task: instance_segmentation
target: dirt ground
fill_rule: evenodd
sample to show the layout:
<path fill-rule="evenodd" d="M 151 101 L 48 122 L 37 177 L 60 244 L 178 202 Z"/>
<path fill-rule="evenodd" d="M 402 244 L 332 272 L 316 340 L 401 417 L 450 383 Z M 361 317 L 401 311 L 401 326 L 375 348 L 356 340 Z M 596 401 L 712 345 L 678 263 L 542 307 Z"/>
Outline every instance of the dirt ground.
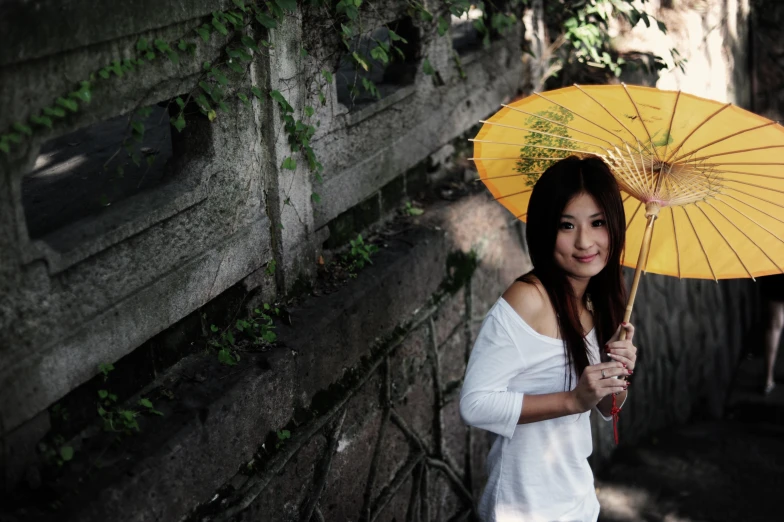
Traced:
<path fill-rule="evenodd" d="M 731 521 L 735 522 L 774 521 L 784 520 L 784 369 L 784 356 L 780 355 L 777 365 L 777 388 L 766 397 L 761 394 L 763 363 L 760 356 L 746 358 L 741 364 L 728 402 L 726 418 L 722 420 L 695 422 L 656 434 L 645 443 L 632 447 L 621 447 L 614 456 L 611 465 L 595 479 L 602 510 L 600 522 L 656 521 L 673 522 Z"/>

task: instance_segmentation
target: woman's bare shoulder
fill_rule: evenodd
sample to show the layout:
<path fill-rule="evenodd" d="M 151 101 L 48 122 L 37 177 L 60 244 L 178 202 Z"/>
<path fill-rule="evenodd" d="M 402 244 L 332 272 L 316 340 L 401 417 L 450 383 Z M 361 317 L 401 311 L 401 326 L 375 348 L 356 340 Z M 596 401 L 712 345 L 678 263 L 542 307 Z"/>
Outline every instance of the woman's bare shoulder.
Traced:
<path fill-rule="evenodd" d="M 537 279 L 529 283 L 516 281 L 504 292 L 503 297 L 522 318 L 527 324 L 543 335 L 552 335 L 554 325 L 557 332 L 557 325 L 555 314 L 546 291 L 541 283 Z"/>

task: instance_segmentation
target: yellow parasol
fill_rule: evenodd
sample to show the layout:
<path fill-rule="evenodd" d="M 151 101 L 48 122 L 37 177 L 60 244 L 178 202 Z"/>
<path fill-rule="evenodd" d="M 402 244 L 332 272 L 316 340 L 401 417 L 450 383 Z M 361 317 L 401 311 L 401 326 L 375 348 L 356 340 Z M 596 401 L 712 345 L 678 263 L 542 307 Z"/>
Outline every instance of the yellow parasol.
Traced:
<path fill-rule="evenodd" d="M 627 234 L 622 264 L 636 269 L 623 321 L 629 322 L 642 270 L 683 278 L 718 279 L 751 277 L 784 272 L 784 201 L 784 129 L 779 124 L 735 106 L 700 98 L 686 93 L 620 84 L 610 85 L 574 86 L 532 95 L 505 106 L 485 122 L 474 141 L 474 158 L 480 177 L 493 196 L 517 218 L 525 221 L 532 186 L 545 169 L 560 159 L 573 155 L 595 155 L 607 161 L 622 190 L 627 223 Z M 616 444 L 618 413 L 613 396 Z"/>
<path fill-rule="evenodd" d="M 569 155 L 595 155 L 607 161 L 621 187 L 627 220 L 627 239 L 622 264 L 636 269 L 624 320 L 630 319 L 641 270 L 683 278 L 715 279 L 754 277 L 784 272 L 784 151 L 784 129 L 779 124 L 734 106 L 675 91 L 623 85 L 572 86 L 526 97 L 504 107 L 484 123 L 474 141 L 474 159 L 481 179 L 496 199 L 514 215 L 524 221 L 533 184 L 547 167 Z"/>

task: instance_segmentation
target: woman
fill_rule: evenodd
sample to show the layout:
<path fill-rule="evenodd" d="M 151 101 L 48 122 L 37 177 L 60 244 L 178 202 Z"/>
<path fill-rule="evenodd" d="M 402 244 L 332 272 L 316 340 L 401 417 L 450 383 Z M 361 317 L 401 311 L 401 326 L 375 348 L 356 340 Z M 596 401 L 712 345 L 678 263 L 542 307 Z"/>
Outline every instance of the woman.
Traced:
<path fill-rule="evenodd" d="M 479 513 L 484 522 L 563 521 L 593 522 L 598 519 L 599 507 L 587 458 L 592 450 L 590 410 L 596 407 L 606 421 L 611 419 L 612 394 L 621 406 L 626 399 L 627 376 L 632 374 L 636 360 L 636 349 L 631 342 L 634 330 L 631 324 L 620 325 L 626 300 L 619 258 L 625 241 L 625 217 L 619 189 L 606 164 L 601 159 L 569 157 L 549 167 L 534 186 L 528 208 L 527 242 L 534 269 L 514 282 L 488 312 L 471 353 L 460 398 L 460 413 L 465 423 L 497 434 L 487 459 L 488 482 L 479 505 Z M 608 357 L 601 363 L 599 345 L 604 346 Z M 619 341 L 621 327 L 627 330 L 627 340 Z"/>

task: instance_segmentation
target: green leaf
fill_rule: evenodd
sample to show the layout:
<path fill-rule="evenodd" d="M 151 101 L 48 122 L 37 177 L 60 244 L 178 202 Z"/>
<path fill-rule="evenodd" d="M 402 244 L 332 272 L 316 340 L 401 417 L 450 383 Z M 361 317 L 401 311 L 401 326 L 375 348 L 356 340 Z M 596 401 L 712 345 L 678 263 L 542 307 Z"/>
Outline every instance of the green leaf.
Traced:
<path fill-rule="evenodd" d="M 143 136 L 145 132 L 145 127 L 143 123 L 138 121 L 135 121 L 131 124 L 133 132 L 139 135 Z"/>
<path fill-rule="evenodd" d="M 240 74 L 244 73 L 244 69 L 238 62 L 234 61 L 228 61 L 226 65 L 233 71 Z"/>
<path fill-rule="evenodd" d="M 326 82 L 331 84 L 333 80 L 333 76 L 331 72 L 323 69 L 321 73 L 322 75 L 326 81 Z"/>
<path fill-rule="evenodd" d="M 73 447 L 69 446 L 64 446 L 60 448 L 60 455 L 63 461 L 67 462 L 72 460 L 74 455 L 74 451 Z"/>
<path fill-rule="evenodd" d="M 311 195 L 311 199 L 313 202 L 317 204 L 320 203 L 321 199 L 320 195 L 317 193 L 313 192 Z"/>
<path fill-rule="evenodd" d="M 24 124 L 16 122 L 13 124 L 13 128 L 17 131 L 27 135 L 32 135 L 32 129 L 28 126 Z"/>
<path fill-rule="evenodd" d="M 155 47 L 161 52 L 166 52 L 170 50 L 168 43 L 161 39 L 156 39 L 154 42 Z"/>
<path fill-rule="evenodd" d="M 237 93 L 237 97 L 247 106 L 250 106 L 251 104 L 250 100 L 248 98 L 246 94 L 239 92 L 241 93 Z"/>
<path fill-rule="evenodd" d="M 180 109 L 184 109 L 185 107 L 185 102 L 181 97 L 177 97 L 175 100 L 176 103 Z"/>
<path fill-rule="evenodd" d="M 432 75 L 436 72 L 435 71 L 430 63 L 428 58 L 425 58 L 423 62 L 423 72 L 427 75 Z"/>
<path fill-rule="evenodd" d="M 99 70 L 98 74 L 104 79 L 108 79 L 110 75 L 110 71 L 106 68 L 102 68 L 104 69 Z"/>
<path fill-rule="evenodd" d="M 99 390 L 98 391 L 98 395 L 100 399 L 105 399 L 108 397 L 109 393 L 107 390 L 103 389 Z"/>
<path fill-rule="evenodd" d="M 210 328 L 211 332 L 216 333 L 220 330 L 219 329 L 216 325 L 212 324 Z"/>
<path fill-rule="evenodd" d="M 171 125 L 180 133 L 186 126 L 186 122 L 181 111 L 176 118 L 172 117 L 170 120 Z"/>
<path fill-rule="evenodd" d="M 242 44 L 253 51 L 259 52 L 259 48 L 255 41 L 247 35 L 242 35 L 241 40 Z"/>
<path fill-rule="evenodd" d="M 369 67 L 365 60 L 356 52 L 352 52 L 352 56 L 354 59 L 365 71 L 369 71 Z"/>
<path fill-rule="evenodd" d="M 267 15 L 263 13 L 256 13 L 256 20 L 263 26 L 268 29 L 274 29 L 277 27 L 277 23 L 274 19 Z"/>
<path fill-rule="evenodd" d="M 152 402 L 148 399 L 146 398 L 142 398 L 138 401 L 140 405 L 149 409 L 151 409 L 154 407 Z"/>
<path fill-rule="evenodd" d="M 50 116 L 59 117 L 57 118 L 62 118 L 66 116 L 65 110 L 60 107 L 47 107 L 43 109 L 45 115 Z"/>
<path fill-rule="evenodd" d="M 21 143 L 21 137 L 19 134 L 15 133 L 10 133 L 6 135 L 5 134 L 5 138 L 17 144 Z"/>
<path fill-rule="evenodd" d="M 263 101 L 264 97 L 262 92 L 259 88 L 254 86 L 255 87 L 251 87 L 251 91 L 253 95 L 257 97 L 260 101 Z"/>
<path fill-rule="evenodd" d="M 319 98 L 321 104 L 324 105 L 326 104 L 326 97 L 323 92 L 323 91 L 320 90 L 318 94 Z"/>
<path fill-rule="evenodd" d="M 170 50 L 166 52 L 166 53 L 171 62 L 175 64 L 175 65 L 179 64 L 179 56 L 176 51 L 172 50 Z"/>
<path fill-rule="evenodd" d="M 297 5 L 296 0 L 274 0 L 275 2 L 282 10 L 292 12 L 296 11 Z"/>
<path fill-rule="evenodd" d="M 402 42 L 407 44 L 408 42 L 406 39 L 400 36 L 392 30 L 390 28 L 388 31 L 391 41 L 402 41 Z"/>
<path fill-rule="evenodd" d="M 217 18 L 213 18 L 211 23 L 214 28 L 221 34 L 225 36 L 229 33 L 226 27 Z"/>
<path fill-rule="evenodd" d="M 237 363 L 231 352 L 224 348 L 218 351 L 218 359 L 220 363 L 231 366 L 236 365 Z"/>
<path fill-rule="evenodd" d="M 5 152 L 3 153 L 9 154 L 10 152 L 10 147 L 7 140 L 6 141 L 5 136 L 3 136 L 3 139 L 0 139 L 0 151 Z"/>
<path fill-rule="evenodd" d="M 444 36 L 449 30 L 450 26 L 450 22 L 447 18 L 441 17 L 439 17 L 438 22 L 438 32 L 439 36 Z"/>
<path fill-rule="evenodd" d="M 247 8 L 245 7 L 244 2 L 243 0 L 233 0 L 234 5 L 238 7 L 241 11 L 246 12 L 247 12 Z"/>
<path fill-rule="evenodd" d="M 379 61 L 383 64 L 387 64 L 389 60 L 388 54 L 381 46 L 377 46 L 371 50 L 371 57 Z"/>
<path fill-rule="evenodd" d="M 210 73 L 220 84 L 225 86 L 229 83 L 228 78 L 218 69 L 213 67 L 210 71 Z"/>
<path fill-rule="evenodd" d="M 279 91 L 275 90 L 270 92 L 270 97 L 280 105 L 284 113 L 293 113 L 293 109 L 291 106 Z"/>
<path fill-rule="evenodd" d="M 136 46 L 136 50 L 140 52 L 146 51 L 148 48 L 148 41 L 144 38 L 140 38 L 137 42 Z"/>
<path fill-rule="evenodd" d="M 70 100 L 62 97 L 59 97 L 56 101 L 57 104 L 73 112 L 77 112 L 78 108 L 78 104 L 74 100 Z"/>
<path fill-rule="evenodd" d="M 205 25 L 203 26 L 195 29 L 195 30 L 200 37 L 201 37 L 204 42 L 208 42 L 210 37 L 210 33 L 209 29 L 204 27 L 210 27 Z"/>
<path fill-rule="evenodd" d="M 315 112 L 315 111 L 312 107 L 308 106 L 307 105 L 304 109 L 305 114 L 309 117 L 312 116 Z"/>
<path fill-rule="evenodd" d="M 91 96 L 90 83 L 86 81 L 83 81 L 79 90 L 69 93 L 69 97 L 78 99 L 88 103 L 91 101 Z"/>
<path fill-rule="evenodd" d="M 145 58 L 149 61 L 150 61 L 154 60 L 156 56 L 154 52 L 150 51 L 149 51 L 145 54 Z"/>
<path fill-rule="evenodd" d="M 296 170 L 296 160 L 291 157 L 286 157 L 281 166 L 281 168 L 289 170 Z"/>

